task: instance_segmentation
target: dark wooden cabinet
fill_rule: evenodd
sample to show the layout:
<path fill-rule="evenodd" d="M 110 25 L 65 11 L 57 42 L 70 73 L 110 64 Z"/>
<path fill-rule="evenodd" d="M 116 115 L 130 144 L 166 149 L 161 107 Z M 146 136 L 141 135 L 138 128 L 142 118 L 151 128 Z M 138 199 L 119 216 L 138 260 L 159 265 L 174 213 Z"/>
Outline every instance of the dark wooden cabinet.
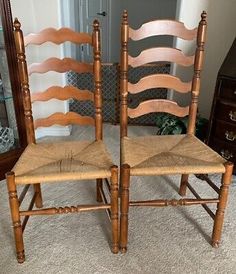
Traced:
<path fill-rule="evenodd" d="M 207 139 L 208 144 L 216 151 L 220 154 L 226 159 L 235 163 L 234 173 L 236 170 L 236 39 L 235 39 L 220 69 L 217 77 L 216 86 L 212 107 L 210 118 L 209 129 Z"/>
<path fill-rule="evenodd" d="M 9 0 L 0 0 L 0 181 L 5 177 L 5 173 L 11 169 L 21 154 L 26 145 L 26 135 L 23 111 L 23 103 L 17 67 L 15 46 L 13 32 L 13 27 L 12 18 Z"/>

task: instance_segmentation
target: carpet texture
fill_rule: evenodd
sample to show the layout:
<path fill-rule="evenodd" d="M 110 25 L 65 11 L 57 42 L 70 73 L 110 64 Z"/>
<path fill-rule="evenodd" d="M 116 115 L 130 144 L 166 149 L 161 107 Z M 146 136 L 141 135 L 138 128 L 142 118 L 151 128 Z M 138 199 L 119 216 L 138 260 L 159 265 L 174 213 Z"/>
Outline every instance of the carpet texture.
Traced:
<path fill-rule="evenodd" d="M 233 183 L 230 189 L 228 208 L 226 212 L 222 242 L 220 249 L 213 249 L 209 243 L 212 231 L 212 220 L 201 206 L 153 208 L 131 208 L 130 213 L 129 241 L 128 252 L 124 255 L 120 254 L 115 255 L 110 252 L 110 227 L 105 212 L 101 212 L 61 215 L 31 217 L 26 227 L 24 237 L 26 260 L 24 264 L 20 265 L 16 261 L 14 243 L 8 204 L 7 191 L 5 181 L 1 181 L 0 186 L 0 274 L 23 273 L 37 274 L 66 273 L 106 274 L 115 273 L 119 274 L 188 273 L 236 273 L 236 205 L 235 201 L 236 187 Z M 45 206 L 62 206 L 93 202 L 95 198 L 95 183 L 91 181 L 80 181 L 82 182 L 59 183 L 55 190 L 55 184 L 43 184 L 42 191 Z M 159 177 L 133 177 L 131 183 L 131 197 L 138 199 L 153 198 L 180 198 L 177 192 L 181 176 L 161 176 Z M 105 141 L 112 155 L 115 163 L 119 164 L 119 126 L 105 125 Z M 191 181 L 196 189 L 207 198 L 212 192 L 205 183 L 192 176 Z M 81 139 L 93 136 L 93 130 L 85 128 L 81 130 L 75 127 L 71 139 Z M 142 134 L 155 133 L 155 128 L 130 127 L 130 136 L 134 136 L 138 133 Z M 219 182 L 219 175 L 211 176 Z"/>

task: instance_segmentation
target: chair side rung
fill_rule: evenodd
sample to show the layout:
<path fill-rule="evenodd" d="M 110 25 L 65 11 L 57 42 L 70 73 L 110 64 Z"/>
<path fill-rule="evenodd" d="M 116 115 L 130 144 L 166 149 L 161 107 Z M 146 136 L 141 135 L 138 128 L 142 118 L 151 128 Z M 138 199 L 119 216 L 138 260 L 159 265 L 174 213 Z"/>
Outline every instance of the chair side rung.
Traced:
<path fill-rule="evenodd" d="M 33 206 L 34 206 L 37 195 L 37 193 L 34 193 L 34 194 L 29 205 L 28 210 L 28 211 L 32 211 Z M 22 223 L 22 230 L 24 233 L 24 230 L 28 221 L 29 217 L 29 215 L 25 216 L 25 217 Z"/>
<path fill-rule="evenodd" d="M 215 219 L 215 215 L 212 211 L 206 204 L 202 204 L 203 207 L 213 220 Z M 188 183 L 187 182 L 187 186 L 192 193 L 197 199 L 201 199 L 201 198 L 197 193 L 193 187 Z M 219 199 L 215 199 L 217 204 L 218 202 L 219 204 Z"/>
<path fill-rule="evenodd" d="M 97 210 L 109 209 L 112 206 L 109 204 L 104 204 L 100 205 L 84 205 L 74 206 L 70 206 L 55 208 L 56 207 L 51 208 L 47 208 L 38 210 L 34 210 L 20 211 L 20 216 L 24 216 L 41 215 L 47 215 L 62 214 L 73 213 L 90 211 Z"/>
<path fill-rule="evenodd" d="M 110 184 L 107 178 L 103 179 L 105 180 L 105 184 L 107 189 L 110 195 L 111 192 L 111 189 Z"/>
<path fill-rule="evenodd" d="M 204 199 L 198 198 L 200 199 L 182 199 L 176 200 L 178 199 L 167 200 L 163 200 L 161 199 L 157 200 L 139 201 L 130 201 L 129 204 L 131 206 L 152 206 L 156 207 L 173 206 L 187 206 L 200 204 L 202 205 L 208 203 L 215 203 L 219 202 L 219 199 Z"/>
<path fill-rule="evenodd" d="M 203 174 L 201 175 L 201 179 L 205 180 L 211 188 L 215 190 L 218 194 L 220 193 L 220 189 L 215 185 L 207 175 Z"/>
<path fill-rule="evenodd" d="M 26 184 L 28 185 L 25 185 L 20 195 L 18 201 L 19 199 L 19 207 L 23 201 L 25 196 L 28 191 L 28 189 L 29 189 L 31 185 L 30 184 Z"/>

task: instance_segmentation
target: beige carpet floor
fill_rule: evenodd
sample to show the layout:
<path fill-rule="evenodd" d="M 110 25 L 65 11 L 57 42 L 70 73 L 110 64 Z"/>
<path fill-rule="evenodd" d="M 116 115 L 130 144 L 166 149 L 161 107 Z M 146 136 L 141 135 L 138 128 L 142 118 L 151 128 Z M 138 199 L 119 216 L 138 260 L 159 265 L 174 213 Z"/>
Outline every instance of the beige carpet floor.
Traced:
<path fill-rule="evenodd" d="M 11 225 L 5 181 L 1 181 L 0 189 L 0 274 L 22 273 L 39 274 L 63 273 L 67 274 L 72 273 L 96 274 L 101 273 L 107 274 L 114 273 L 126 274 L 181 273 L 236 273 L 236 187 L 234 183 L 230 190 L 228 209 L 226 213 L 221 248 L 213 249 L 209 243 L 212 230 L 212 220 L 201 206 L 154 208 L 131 208 L 130 213 L 129 248 L 126 255 L 121 254 L 115 255 L 110 252 L 110 228 L 109 223 L 104 212 L 74 214 L 38 217 L 31 217 L 27 225 L 24 236 L 26 259 L 25 264 L 19 265 L 15 258 L 15 250 Z M 61 206 L 93 202 L 95 198 L 95 183 L 88 181 L 54 185 L 44 184 L 42 188 L 45 206 Z M 177 192 L 180 180 L 180 176 L 163 176 L 159 177 L 145 177 L 133 178 L 131 185 L 131 196 L 139 199 L 164 197 L 169 198 L 180 198 Z M 119 164 L 119 130 L 118 126 L 105 125 L 105 140 L 113 156 L 115 162 Z M 203 181 L 198 180 L 192 175 L 193 184 L 205 196 L 212 193 Z M 93 130 L 85 128 L 81 131 L 75 127 L 72 138 L 92 137 Z M 139 127 L 130 127 L 130 135 L 139 133 L 144 134 L 155 132 L 155 128 Z M 219 181 L 218 175 L 212 175 L 215 179 Z"/>

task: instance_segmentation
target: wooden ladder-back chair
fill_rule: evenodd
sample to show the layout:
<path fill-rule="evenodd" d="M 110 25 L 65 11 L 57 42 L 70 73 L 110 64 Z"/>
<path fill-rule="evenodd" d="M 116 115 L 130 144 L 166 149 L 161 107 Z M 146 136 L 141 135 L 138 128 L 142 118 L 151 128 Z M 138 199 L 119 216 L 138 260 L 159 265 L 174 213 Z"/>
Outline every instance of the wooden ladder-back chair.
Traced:
<path fill-rule="evenodd" d="M 207 211 L 214 221 L 212 240 L 212 245 L 217 248 L 220 241 L 224 215 L 224 211 L 226 207 L 229 186 L 233 168 L 233 164 L 228 162 L 194 136 L 198 99 L 200 87 L 200 74 L 202 69 L 204 48 L 207 24 L 205 11 L 202 15 L 198 28 L 191 30 L 186 29 L 183 23 L 171 20 L 158 20 L 145 23 L 137 31 L 129 27 L 127 11 L 124 11 L 121 29 L 121 58 L 120 87 L 121 109 L 120 117 L 121 137 L 121 183 L 120 238 L 120 247 L 122 252 L 126 252 L 128 236 L 128 214 L 130 206 L 152 206 L 156 207 L 200 204 Z M 130 176 L 166 175 L 182 174 L 179 195 L 185 196 L 187 187 L 197 199 L 161 200 L 129 201 Z M 189 115 L 187 134 L 183 135 L 148 136 L 129 138 L 127 132 L 128 117 L 133 118 L 152 112 L 166 112 L 181 117 Z M 185 56 L 180 49 L 165 47 L 150 48 L 143 51 L 136 57 L 131 57 L 128 52 L 128 39 L 136 41 L 155 35 L 171 35 L 187 40 L 197 39 L 195 56 Z M 146 63 L 164 61 L 186 66 L 194 66 L 192 82 L 185 83 L 175 76 L 167 74 L 157 74 L 144 77 L 135 84 L 128 82 L 128 66 L 137 67 Z M 158 99 L 143 101 L 134 109 L 127 107 L 127 99 L 128 93 L 135 94 L 150 88 L 166 88 L 183 93 L 191 92 L 191 101 L 188 107 L 180 107 L 175 101 Z M 189 174 L 201 174 L 206 182 L 217 193 L 217 197 L 209 198 L 201 198 L 194 188 L 190 185 L 188 178 Z M 222 187 L 218 188 L 206 175 L 212 173 L 222 173 Z M 217 204 L 217 209 L 215 213 L 206 204 Z"/>
<path fill-rule="evenodd" d="M 17 58 L 21 82 L 21 86 L 24 97 L 24 107 L 25 121 L 27 129 L 28 145 L 11 172 L 6 175 L 9 194 L 9 199 L 16 244 L 17 259 L 20 264 L 25 261 L 23 238 L 23 233 L 29 216 L 38 215 L 45 215 L 82 212 L 97 210 L 107 210 L 111 221 L 112 241 L 112 253 L 118 253 L 118 168 L 113 164 L 102 140 L 102 106 L 101 73 L 100 31 L 98 20 L 94 21 L 92 35 L 85 33 L 77 33 L 67 28 L 62 28 L 58 30 L 51 28 L 46 29 L 37 34 L 31 34 L 23 38 L 20 22 L 16 19 L 14 23 L 14 31 L 17 53 Z M 80 180 L 86 180 L 88 179 L 97 179 L 97 200 L 99 203 L 85 205 L 58 207 L 39 209 L 33 209 L 34 204 L 37 208 L 42 208 L 42 198 L 41 194 L 40 183 L 47 183 L 54 182 L 52 186 L 56 187 L 55 182 L 62 182 Z M 93 49 L 94 62 L 91 64 L 81 63 L 70 58 L 59 59 L 52 57 L 41 63 L 33 64 L 27 68 L 25 53 L 25 45 L 31 44 L 40 45 L 48 41 L 58 45 L 68 41 L 78 44 L 83 43 L 88 43 Z M 52 86 L 43 92 L 38 92 L 30 94 L 28 76 L 34 73 L 45 73 L 52 71 L 63 73 L 70 70 L 80 73 L 89 72 L 94 74 L 94 92 L 87 90 L 80 90 L 72 86 L 58 87 L 60 86 Z M 66 100 L 72 98 L 79 100 L 90 100 L 94 102 L 95 112 L 95 118 L 82 116 L 73 112 L 53 114 L 47 118 L 43 118 L 33 121 L 31 106 L 31 102 L 40 101 L 47 101 L 53 98 L 60 100 Z M 34 129 L 41 127 L 48 127 L 56 124 L 64 126 L 69 124 L 88 125 L 95 126 L 95 141 L 64 141 L 49 143 L 36 143 Z M 34 185 L 34 194 L 28 210 L 20 210 L 20 206 L 30 185 Z M 103 188 L 103 178 L 110 191 L 110 200 L 105 196 Z M 17 185 L 25 185 L 22 195 L 18 196 L 17 190 Z M 21 217 L 24 217 L 23 222 L 21 222 Z"/>

